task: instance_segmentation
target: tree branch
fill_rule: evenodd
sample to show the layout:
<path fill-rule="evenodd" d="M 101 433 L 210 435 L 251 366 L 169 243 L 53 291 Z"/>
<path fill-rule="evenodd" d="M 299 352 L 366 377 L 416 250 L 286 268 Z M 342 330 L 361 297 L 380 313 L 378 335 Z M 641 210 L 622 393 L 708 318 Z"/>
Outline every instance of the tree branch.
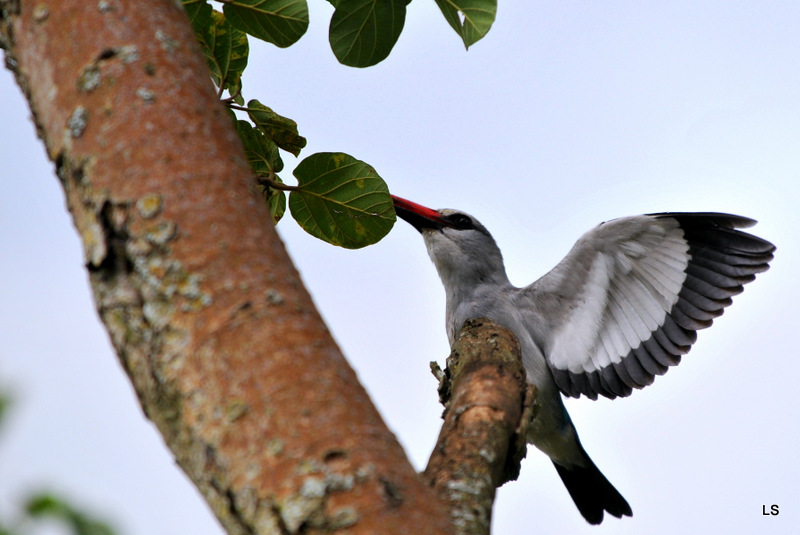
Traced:
<path fill-rule="evenodd" d="M 536 389 L 527 383 L 518 341 L 512 332 L 486 319 L 467 321 L 462 328 L 443 373 L 433 362 L 434 372 L 440 379 L 440 398 L 445 406 L 444 424 L 424 475 L 440 497 L 448 503 L 457 533 L 466 535 L 489 534 L 495 489 L 507 481 L 516 479 L 526 451 L 526 431 L 533 414 Z"/>
<path fill-rule="evenodd" d="M 147 416 L 156 424 L 180 466 L 194 481 L 229 534 L 278 533 L 445 533 L 451 530 L 445 509 L 414 471 L 394 436 L 386 427 L 324 325 L 276 233 L 233 127 L 218 100 L 184 11 L 175 0 L 89 2 L 82 0 L 43 2 L 0 0 L 0 44 L 30 105 L 32 115 L 66 193 L 67 203 L 82 240 L 96 306 Z"/>

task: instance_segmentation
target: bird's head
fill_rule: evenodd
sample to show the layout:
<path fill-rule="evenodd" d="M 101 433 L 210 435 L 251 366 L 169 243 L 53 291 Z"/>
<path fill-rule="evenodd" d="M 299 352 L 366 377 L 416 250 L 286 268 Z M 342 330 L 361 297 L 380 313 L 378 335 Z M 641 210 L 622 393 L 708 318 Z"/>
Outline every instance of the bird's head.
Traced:
<path fill-rule="evenodd" d="M 429 254 L 445 286 L 456 285 L 476 285 L 486 282 L 507 282 L 501 253 L 492 236 L 484 226 L 472 216 L 460 211 L 449 209 L 434 210 L 392 195 L 397 215 L 409 223 L 422 234 Z"/>

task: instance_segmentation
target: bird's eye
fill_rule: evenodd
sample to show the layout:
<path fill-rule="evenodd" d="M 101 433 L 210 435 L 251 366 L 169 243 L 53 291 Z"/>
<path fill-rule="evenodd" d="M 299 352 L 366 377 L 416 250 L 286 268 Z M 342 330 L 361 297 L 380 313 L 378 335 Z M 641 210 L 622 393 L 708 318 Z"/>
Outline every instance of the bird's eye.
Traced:
<path fill-rule="evenodd" d="M 474 225 L 471 219 L 467 215 L 456 213 L 458 214 L 454 214 L 449 218 L 453 225 L 460 229 L 467 229 L 474 228 Z"/>

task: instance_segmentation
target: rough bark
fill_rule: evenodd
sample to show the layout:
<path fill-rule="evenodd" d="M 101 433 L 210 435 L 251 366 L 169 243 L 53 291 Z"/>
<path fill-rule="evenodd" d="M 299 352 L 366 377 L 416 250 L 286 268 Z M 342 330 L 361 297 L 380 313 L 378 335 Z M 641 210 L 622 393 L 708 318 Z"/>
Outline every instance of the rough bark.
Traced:
<path fill-rule="evenodd" d="M 234 129 L 218 101 L 180 3 L 168 0 L 54 0 L 28 1 L 0 0 L 0 34 L 7 62 L 27 98 L 39 133 L 55 166 L 82 242 L 97 308 L 147 415 L 156 424 L 180 465 L 199 488 L 229 533 L 444 533 L 450 530 L 445 508 L 414 471 L 331 338 L 280 241 L 253 180 Z"/>
<path fill-rule="evenodd" d="M 445 406 L 444 424 L 424 475 L 440 496 L 447 502 L 456 532 L 465 535 L 490 534 L 491 512 L 496 488 L 519 475 L 520 462 L 526 451 L 526 431 L 533 414 L 536 391 L 527 383 L 518 341 L 511 331 L 486 319 L 467 321 L 462 328 L 443 372 L 432 362 L 433 371 L 440 379 L 440 397 Z"/>

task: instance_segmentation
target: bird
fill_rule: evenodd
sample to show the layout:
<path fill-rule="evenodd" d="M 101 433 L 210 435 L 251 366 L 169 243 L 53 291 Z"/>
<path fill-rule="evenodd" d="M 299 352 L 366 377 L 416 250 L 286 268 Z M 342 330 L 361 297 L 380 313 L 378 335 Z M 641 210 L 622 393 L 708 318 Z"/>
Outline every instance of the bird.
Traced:
<path fill-rule="evenodd" d="M 553 269 L 527 287 L 516 287 L 508 281 L 500 249 L 487 229 L 472 215 L 453 209 L 435 210 L 392 195 L 396 214 L 420 232 L 446 292 L 446 331 L 451 347 L 466 320 L 485 317 L 512 331 L 519 341 L 527 381 L 538 389 L 537 411 L 525 439 L 548 456 L 582 516 L 589 524 L 601 524 L 605 512 L 615 517 L 632 516 L 631 506 L 588 457 L 561 397 L 620 398 L 653 383 L 655 378 L 677 364 L 697 339 L 697 331 L 708 327 L 756 275 L 767 270 L 776 248 L 772 243 L 737 229 L 751 227 L 757 222 L 751 218 L 722 213 L 665 212 L 625 217 L 604 222 L 585 233 Z"/>

